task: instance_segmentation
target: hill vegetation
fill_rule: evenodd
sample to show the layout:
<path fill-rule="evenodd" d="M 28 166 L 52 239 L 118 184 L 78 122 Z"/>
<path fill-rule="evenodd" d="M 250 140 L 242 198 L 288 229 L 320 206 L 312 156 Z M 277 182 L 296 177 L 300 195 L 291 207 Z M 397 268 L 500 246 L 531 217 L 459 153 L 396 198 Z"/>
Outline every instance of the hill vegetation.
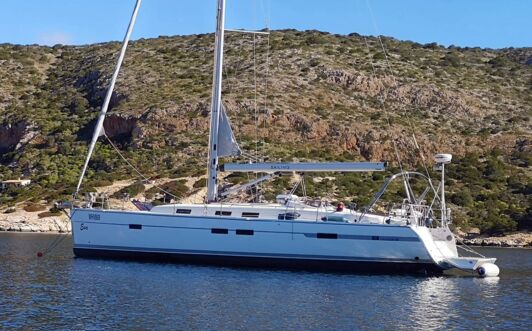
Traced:
<path fill-rule="evenodd" d="M 465 227 L 479 227 L 483 232 L 496 233 L 531 228 L 531 174 L 532 48 L 490 49 L 449 47 L 383 38 L 387 53 L 383 52 L 378 39 L 354 34 L 345 36 L 312 31 L 281 30 L 256 38 L 234 34 L 227 35 L 225 56 L 224 101 L 238 139 L 245 150 L 270 160 L 389 160 L 391 165 L 389 172 L 382 174 L 327 175 L 323 179 L 306 182 L 308 195 L 324 194 L 331 200 L 353 200 L 360 206 L 366 203 L 385 177 L 400 167 L 393 146 L 398 150 L 404 169 L 424 171 L 422 154 L 430 168 L 431 154 L 449 151 L 456 156 L 450 167 L 448 189 L 456 224 Z M 34 181 L 28 188 L 10 189 L 0 194 L 0 206 L 11 206 L 18 202 L 63 199 L 72 193 L 86 154 L 87 144 L 121 45 L 112 42 L 85 46 L 38 46 L 0 45 L 0 179 L 29 177 Z M 213 34 L 138 39 L 130 44 L 105 125 L 106 132 L 128 159 L 146 175 L 175 178 L 204 176 L 212 73 Z M 98 144 L 84 186 L 85 190 L 136 176 L 103 138 Z M 265 188 L 265 197 L 271 199 L 277 190 L 286 190 L 291 186 L 289 178 L 281 177 Z M 181 184 L 168 186 L 182 197 L 186 190 Z M 141 182 L 124 193 L 136 193 L 145 190 Z M 232 175 L 226 178 L 228 182 L 241 182 L 245 177 Z M 397 198 L 399 187 L 390 198 Z"/>

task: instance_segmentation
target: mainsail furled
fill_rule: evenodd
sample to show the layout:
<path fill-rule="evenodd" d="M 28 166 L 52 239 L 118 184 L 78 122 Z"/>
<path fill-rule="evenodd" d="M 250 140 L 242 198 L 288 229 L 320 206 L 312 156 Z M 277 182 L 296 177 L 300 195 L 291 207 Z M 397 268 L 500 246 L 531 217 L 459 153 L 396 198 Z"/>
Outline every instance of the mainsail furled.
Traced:
<path fill-rule="evenodd" d="M 221 110 L 219 126 L 218 135 L 218 157 L 231 156 L 238 156 L 242 153 L 232 130 L 230 121 L 226 113 L 224 106 L 222 104 Z"/>

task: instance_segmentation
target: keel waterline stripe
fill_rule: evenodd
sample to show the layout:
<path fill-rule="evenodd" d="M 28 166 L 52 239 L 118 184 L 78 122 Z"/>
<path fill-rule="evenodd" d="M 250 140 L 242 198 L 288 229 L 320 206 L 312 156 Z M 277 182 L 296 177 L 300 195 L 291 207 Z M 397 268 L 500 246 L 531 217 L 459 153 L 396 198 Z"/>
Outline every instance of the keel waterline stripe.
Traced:
<path fill-rule="evenodd" d="M 179 254 L 202 255 L 221 256 L 244 257 L 294 259 L 307 260 L 323 260 L 336 261 L 367 262 L 400 263 L 425 264 L 428 263 L 433 264 L 434 262 L 430 260 L 420 259 L 397 259 L 375 258 L 340 256 L 319 255 L 297 254 L 264 253 L 248 252 L 214 251 L 204 250 L 186 250 L 162 248 L 148 248 L 140 247 L 118 246 L 95 245 L 75 244 L 73 249 L 84 249 L 116 251 L 146 253 L 172 253 Z"/>

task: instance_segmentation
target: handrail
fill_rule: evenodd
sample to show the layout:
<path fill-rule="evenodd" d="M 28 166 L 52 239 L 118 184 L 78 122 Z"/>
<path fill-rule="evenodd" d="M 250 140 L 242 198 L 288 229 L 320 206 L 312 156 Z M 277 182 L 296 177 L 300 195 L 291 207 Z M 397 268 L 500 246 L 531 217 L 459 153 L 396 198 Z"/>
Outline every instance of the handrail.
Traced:
<path fill-rule="evenodd" d="M 412 224 L 416 226 L 422 226 L 434 228 L 437 227 L 446 227 L 450 223 L 451 219 L 450 209 L 447 209 L 446 214 L 448 222 L 442 223 L 438 221 L 440 220 L 435 213 L 442 211 L 438 210 L 434 211 L 429 205 L 419 204 L 403 203 L 399 206 L 392 204 L 388 211 L 388 218 L 393 219 L 398 219 L 408 224 Z"/>
<path fill-rule="evenodd" d="M 417 172 L 404 171 L 399 173 L 395 174 L 388 178 L 375 195 L 368 205 L 365 210 L 370 211 L 378 200 L 382 197 L 386 190 L 393 180 L 400 176 L 411 175 L 415 175 L 420 176 L 428 180 L 428 177 L 421 173 Z"/>

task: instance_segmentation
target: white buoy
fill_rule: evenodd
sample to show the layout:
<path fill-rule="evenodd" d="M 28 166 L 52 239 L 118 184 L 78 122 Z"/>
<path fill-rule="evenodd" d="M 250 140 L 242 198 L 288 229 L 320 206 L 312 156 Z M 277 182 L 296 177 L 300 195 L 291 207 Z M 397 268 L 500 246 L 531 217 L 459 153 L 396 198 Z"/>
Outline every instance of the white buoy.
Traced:
<path fill-rule="evenodd" d="M 497 277 L 499 274 L 500 270 L 498 266 L 492 263 L 485 263 L 476 269 L 479 275 L 479 276 L 483 278 L 488 277 Z"/>

